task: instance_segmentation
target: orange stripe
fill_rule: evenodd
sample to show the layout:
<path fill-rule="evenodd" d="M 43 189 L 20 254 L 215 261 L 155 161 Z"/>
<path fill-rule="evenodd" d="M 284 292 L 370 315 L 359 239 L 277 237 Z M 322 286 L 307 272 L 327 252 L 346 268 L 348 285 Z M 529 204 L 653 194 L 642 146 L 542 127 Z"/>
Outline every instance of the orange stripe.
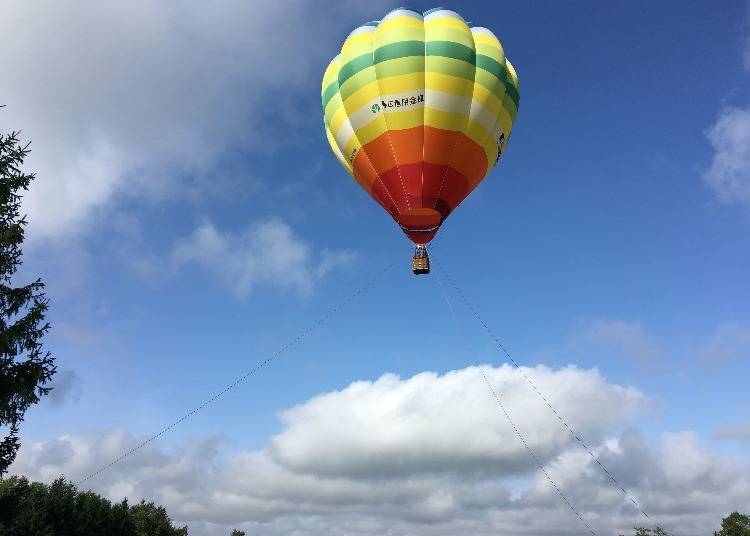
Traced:
<path fill-rule="evenodd" d="M 381 174 L 395 167 L 396 163 L 387 132 L 386 132 L 364 145 L 362 149 L 366 154 L 378 174 Z"/>
<path fill-rule="evenodd" d="M 364 151 L 359 150 L 356 155 L 352 164 L 354 179 L 369 193 L 371 192 L 373 183 L 378 180 L 378 176 L 372 165 L 368 160 Z"/>
<path fill-rule="evenodd" d="M 423 158 L 423 150 L 424 130 L 421 124 L 420 126 L 407 129 L 390 131 L 390 137 L 398 164 L 402 165 L 421 162 Z"/>
<path fill-rule="evenodd" d="M 447 165 L 451 156 L 457 137 L 459 133 L 455 131 L 449 131 L 424 125 L 424 143 L 423 147 L 424 161 L 436 164 Z"/>
<path fill-rule="evenodd" d="M 469 183 L 470 189 L 473 189 L 484 177 L 488 171 L 487 159 L 485 151 L 475 142 L 462 133 L 458 137 L 455 148 L 452 153 L 452 157 L 450 162 L 450 166 L 460 173 L 465 176 Z"/>

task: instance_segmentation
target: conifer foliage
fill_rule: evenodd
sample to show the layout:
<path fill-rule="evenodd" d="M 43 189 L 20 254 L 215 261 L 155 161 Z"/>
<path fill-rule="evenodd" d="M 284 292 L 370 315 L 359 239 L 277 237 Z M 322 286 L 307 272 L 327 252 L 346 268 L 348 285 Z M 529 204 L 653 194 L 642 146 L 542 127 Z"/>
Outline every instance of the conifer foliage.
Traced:
<path fill-rule="evenodd" d="M 27 409 L 50 391 L 48 384 L 55 372 L 54 358 L 42 346 L 42 339 L 50 325 L 44 320 L 49 304 L 44 292 L 44 283 L 38 278 L 33 282 L 17 287 L 13 286 L 12 279 L 21 264 L 21 245 L 24 239 L 25 216 L 21 216 L 21 198 L 34 178 L 34 174 L 25 173 L 21 167 L 29 151 L 29 144 L 22 145 L 17 131 L 6 134 L 0 132 L 0 439 L 0 477 L 6 472 L 13 461 L 20 446 L 19 428 Z"/>

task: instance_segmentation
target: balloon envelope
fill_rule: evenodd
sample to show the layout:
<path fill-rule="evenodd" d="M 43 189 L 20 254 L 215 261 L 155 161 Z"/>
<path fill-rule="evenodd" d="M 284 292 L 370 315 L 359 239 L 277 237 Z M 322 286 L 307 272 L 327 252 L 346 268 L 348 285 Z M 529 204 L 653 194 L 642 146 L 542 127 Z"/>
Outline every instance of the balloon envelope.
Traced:
<path fill-rule="evenodd" d="M 398 8 L 379 21 L 367 23 L 354 30 L 344 42 L 340 52 L 331 62 L 323 77 L 322 100 L 326 133 L 333 153 L 362 188 L 390 214 L 411 240 L 420 245 L 429 242 L 445 219 L 482 180 L 498 160 L 508 141 L 519 103 L 519 87 L 516 72 L 505 56 L 501 43 L 489 29 L 470 26 L 455 11 L 436 9 L 422 13 Z"/>

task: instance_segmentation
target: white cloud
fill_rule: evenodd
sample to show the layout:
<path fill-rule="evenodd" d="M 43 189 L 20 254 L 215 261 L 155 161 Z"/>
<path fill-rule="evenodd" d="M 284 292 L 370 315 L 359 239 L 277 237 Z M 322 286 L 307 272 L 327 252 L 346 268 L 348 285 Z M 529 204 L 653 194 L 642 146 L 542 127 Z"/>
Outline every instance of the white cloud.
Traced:
<path fill-rule="evenodd" d="M 286 429 L 271 441 L 269 450 L 274 459 L 296 471 L 325 476 L 359 475 L 371 477 L 427 473 L 435 471 L 483 471 L 504 475 L 525 472 L 535 466 L 490 395 L 478 368 L 472 367 L 442 375 L 426 372 L 405 380 L 393 375 L 385 375 L 375 382 L 356 382 L 343 391 L 322 395 L 280 414 Z M 560 414 L 577 417 L 574 426 L 587 437 L 595 438 L 634 414 L 644 403 L 644 397 L 635 390 L 607 384 L 597 372 L 569 368 L 553 371 L 542 366 L 526 370 L 542 392 L 549 393 Z M 554 457 L 570 444 L 571 437 L 545 405 L 535 398 L 525 379 L 512 367 L 504 366 L 496 369 L 487 368 L 487 376 L 504 401 L 531 446 L 543 460 Z M 602 411 L 590 412 L 591 405 L 595 405 Z"/>
<path fill-rule="evenodd" d="M 659 354 L 658 346 L 654 340 L 646 334 L 640 322 L 628 322 L 617 320 L 593 320 L 582 322 L 576 335 L 570 341 L 575 346 L 590 346 L 597 350 L 612 351 L 626 358 L 645 364 L 652 364 L 657 361 Z"/>
<path fill-rule="evenodd" d="M 194 263 L 213 273 L 239 299 L 246 297 L 254 285 L 262 283 L 293 290 L 303 295 L 311 293 L 316 282 L 333 270 L 351 263 L 356 256 L 354 252 L 340 250 L 332 251 L 324 249 L 317 259 L 309 243 L 297 236 L 289 226 L 277 219 L 247 228 L 242 234 L 222 233 L 210 222 L 204 223 L 176 245 L 172 253 L 172 264 L 175 269 Z"/>
<path fill-rule="evenodd" d="M 707 343 L 703 346 L 699 352 L 699 356 L 705 361 L 713 363 L 727 363 L 742 358 L 750 358 L 750 327 L 741 326 L 732 323 L 720 325 L 716 332 Z"/>
<path fill-rule="evenodd" d="M 4 129 L 20 129 L 33 146 L 26 168 L 39 174 L 24 202 L 31 236 L 63 236 L 80 230 L 95 217 L 104 219 L 112 201 L 134 195 L 150 198 L 171 198 L 188 189 L 190 177 L 221 174 L 215 168 L 230 151 L 253 146 L 266 152 L 292 138 L 300 121 L 300 92 L 315 94 L 325 61 L 331 57 L 348 29 L 385 11 L 385 0 L 364 5 L 323 6 L 311 0 L 276 2 L 225 0 L 208 4 L 182 1 L 166 4 L 140 0 L 105 5 L 95 0 L 64 4 L 53 1 L 8 0 L 0 4 L 0 35 L 7 36 L 0 61 L 3 82 L 0 88 L 1 120 Z"/>
<path fill-rule="evenodd" d="M 714 150 L 713 162 L 704 175 L 704 180 L 720 201 L 730 203 L 741 203 L 750 207 L 750 109 L 728 108 L 721 112 L 716 122 L 707 133 L 708 139 Z"/>
<path fill-rule="evenodd" d="M 357 382 L 340 391 L 325 393 L 282 413 L 283 428 L 264 450 L 227 454 L 215 438 L 200 439 L 179 450 L 167 451 L 154 442 L 85 484 L 113 499 L 144 497 L 165 505 L 174 520 L 189 524 L 191 536 L 228 533 L 230 527 L 240 527 L 257 536 L 296 534 L 309 536 L 370 535 L 581 535 L 581 525 L 534 467 L 520 458 L 522 450 L 474 366 L 442 375 L 426 372 L 404 380 L 388 374 L 373 382 Z M 590 443 L 601 460 L 639 499 L 652 518 L 673 533 L 694 536 L 710 533 L 727 512 L 750 505 L 750 465 L 745 461 L 710 453 L 692 433 L 664 434 L 659 446 L 651 447 L 637 430 L 628 429 L 618 437 L 608 437 L 613 428 L 624 425 L 645 399 L 637 390 L 607 383 L 595 370 L 535 368 L 526 370 L 554 398 L 553 403 L 592 439 Z M 507 367 L 485 368 L 492 382 L 505 396 L 509 408 L 565 493 L 599 534 L 632 533 L 631 526 L 648 524 L 585 453 L 567 438 L 517 372 Z M 47 482 L 61 473 L 75 479 L 108 462 L 141 440 L 120 429 L 96 435 L 66 435 L 50 441 L 25 443 L 12 470 Z"/>

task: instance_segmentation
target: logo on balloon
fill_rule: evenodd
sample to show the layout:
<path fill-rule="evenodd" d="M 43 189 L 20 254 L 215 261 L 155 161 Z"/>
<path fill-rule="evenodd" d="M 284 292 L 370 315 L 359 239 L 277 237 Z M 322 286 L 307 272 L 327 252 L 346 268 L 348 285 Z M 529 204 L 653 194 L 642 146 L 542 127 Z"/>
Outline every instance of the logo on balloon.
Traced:
<path fill-rule="evenodd" d="M 381 108 L 379 104 L 375 103 L 377 104 L 373 104 L 371 108 L 372 109 L 372 113 L 376 113 L 380 111 Z"/>
<path fill-rule="evenodd" d="M 504 133 L 501 132 L 499 137 L 497 141 L 497 157 L 495 163 L 499 160 L 505 145 L 505 138 Z"/>
<path fill-rule="evenodd" d="M 406 97 L 388 100 L 382 100 L 381 103 L 383 108 L 404 107 L 412 106 L 416 104 L 422 103 L 426 100 L 424 94 L 415 94 L 410 97 Z"/>

